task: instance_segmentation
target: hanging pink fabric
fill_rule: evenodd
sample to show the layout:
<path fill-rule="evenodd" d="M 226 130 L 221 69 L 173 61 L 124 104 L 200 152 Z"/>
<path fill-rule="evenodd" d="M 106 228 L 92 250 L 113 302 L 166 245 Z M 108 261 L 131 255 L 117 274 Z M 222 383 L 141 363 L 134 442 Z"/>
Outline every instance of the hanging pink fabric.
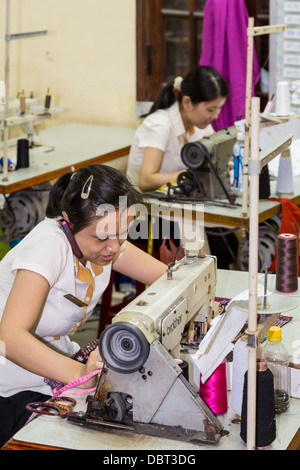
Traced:
<path fill-rule="evenodd" d="M 227 395 L 226 363 L 225 358 L 220 365 L 216 369 L 211 376 L 207 379 L 205 383 L 202 383 L 200 378 L 200 390 L 199 392 L 200 396 L 214 413 L 218 415 L 226 413 L 228 408 Z"/>
<path fill-rule="evenodd" d="M 214 121 L 212 125 L 216 131 L 234 124 L 237 119 L 245 116 L 246 85 L 247 63 L 247 33 L 248 21 L 249 15 L 244 0 L 207 0 L 204 10 L 202 52 L 199 63 L 203 65 L 213 66 L 229 83 L 230 95 L 222 109 L 218 119 Z M 253 60 L 253 67 L 252 94 L 254 97 L 254 87 L 260 79 L 259 67 L 255 50 L 254 49 Z"/>

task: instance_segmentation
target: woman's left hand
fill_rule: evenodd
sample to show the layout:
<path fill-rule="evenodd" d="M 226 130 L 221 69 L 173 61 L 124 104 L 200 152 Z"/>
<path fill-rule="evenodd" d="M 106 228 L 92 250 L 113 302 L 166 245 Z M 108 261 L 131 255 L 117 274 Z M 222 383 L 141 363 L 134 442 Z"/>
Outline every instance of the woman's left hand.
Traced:
<path fill-rule="evenodd" d="M 85 370 L 83 375 L 87 375 L 90 373 L 94 372 L 94 371 L 102 369 L 104 365 L 100 355 L 98 345 L 90 354 L 88 360 L 84 366 Z M 93 377 L 89 380 L 89 381 L 81 385 L 81 388 L 88 388 L 95 387 L 97 382 L 97 375 Z"/>

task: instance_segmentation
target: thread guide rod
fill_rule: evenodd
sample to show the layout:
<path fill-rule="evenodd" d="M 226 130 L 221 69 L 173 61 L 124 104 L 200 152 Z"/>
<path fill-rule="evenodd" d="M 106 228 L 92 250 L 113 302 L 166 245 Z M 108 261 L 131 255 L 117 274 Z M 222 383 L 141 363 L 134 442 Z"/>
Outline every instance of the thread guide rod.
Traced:
<path fill-rule="evenodd" d="M 258 27 L 254 27 L 254 18 L 250 16 L 248 20 L 247 37 L 247 64 L 246 87 L 245 116 L 245 140 L 244 163 L 243 189 L 242 200 L 242 216 L 247 217 L 248 191 L 248 167 L 250 147 L 251 121 L 251 110 L 252 88 L 253 57 L 254 51 L 254 37 L 260 35 L 278 33 L 284 31 L 286 27 L 286 24 L 278 25 L 269 25 Z"/>
<path fill-rule="evenodd" d="M 8 34 L 5 35 L 5 40 L 7 41 L 11 41 L 13 40 L 24 39 L 39 36 L 43 36 L 47 34 L 49 32 L 46 30 L 41 30 L 39 31 L 22 33 Z"/>
<path fill-rule="evenodd" d="M 249 302 L 248 325 L 248 378 L 247 401 L 247 446 L 248 450 L 254 450 L 256 441 L 256 344 L 250 344 L 251 338 L 257 334 L 257 284 L 258 262 L 258 212 L 259 190 L 259 171 L 250 175 L 250 207 L 249 244 Z M 259 130 L 260 98 L 254 97 L 251 101 L 251 161 L 255 163 L 259 162 Z"/>
<path fill-rule="evenodd" d="M 267 280 L 268 272 L 268 266 L 265 266 L 264 275 L 265 273 L 264 280 L 264 299 L 263 308 L 266 309 L 267 292 L 267 284 L 268 278 Z"/>
<path fill-rule="evenodd" d="M 26 38 L 39 36 L 48 34 L 48 30 L 43 30 L 34 32 L 22 33 L 10 34 L 10 0 L 6 0 L 6 23 L 5 46 L 5 94 L 4 123 L 4 132 L 3 155 L 3 174 L 2 181 L 8 181 L 8 145 L 9 129 L 7 125 L 7 119 L 9 115 L 9 79 L 10 57 L 10 44 L 11 40 L 22 39 Z"/>

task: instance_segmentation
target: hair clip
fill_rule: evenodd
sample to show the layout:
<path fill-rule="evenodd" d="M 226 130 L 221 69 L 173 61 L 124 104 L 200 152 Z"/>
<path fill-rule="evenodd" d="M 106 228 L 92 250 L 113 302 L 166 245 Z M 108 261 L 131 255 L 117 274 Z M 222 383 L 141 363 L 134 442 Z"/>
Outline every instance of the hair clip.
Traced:
<path fill-rule="evenodd" d="M 81 198 L 83 199 L 87 199 L 89 196 L 91 190 L 93 179 L 93 175 L 91 175 L 86 181 L 82 189 L 81 194 Z M 88 184 L 88 188 L 87 186 Z"/>
<path fill-rule="evenodd" d="M 181 90 L 181 86 L 183 79 L 182 77 L 178 76 L 174 79 L 173 83 L 173 87 L 175 91 L 180 92 Z"/>

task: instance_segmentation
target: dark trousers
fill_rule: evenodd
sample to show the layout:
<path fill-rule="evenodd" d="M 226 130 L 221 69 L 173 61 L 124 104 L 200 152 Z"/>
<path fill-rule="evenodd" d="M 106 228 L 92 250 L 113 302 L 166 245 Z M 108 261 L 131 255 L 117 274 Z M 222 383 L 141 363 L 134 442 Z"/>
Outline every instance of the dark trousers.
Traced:
<path fill-rule="evenodd" d="M 41 401 L 43 402 L 48 400 L 52 397 L 36 392 L 28 391 L 24 391 L 9 397 L 0 397 L 0 448 L 20 429 L 24 426 L 33 412 L 26 410 L 26 405 L 32 402 Z"/>

